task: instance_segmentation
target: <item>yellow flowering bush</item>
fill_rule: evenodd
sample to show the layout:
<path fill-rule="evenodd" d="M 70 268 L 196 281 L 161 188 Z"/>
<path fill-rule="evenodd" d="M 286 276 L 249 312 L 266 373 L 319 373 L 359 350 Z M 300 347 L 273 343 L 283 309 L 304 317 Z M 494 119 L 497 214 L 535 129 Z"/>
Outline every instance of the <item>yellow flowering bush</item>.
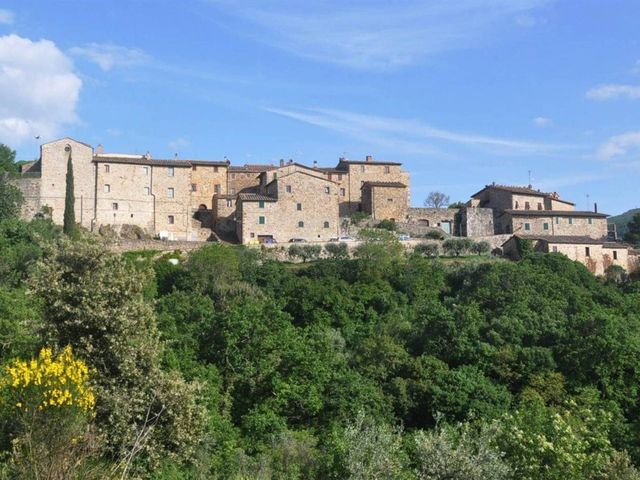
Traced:
<path fill-rule="evenodd" d="M 95 397 L 92 388 L 89 384 L 89 369 L 84 361 L 75 358 L 71 347 L 67 346 L 56 357 L 50 348 L 43 348 L 37 357 L 28 361 L 20 360 L 14 360 L 4 367 L 4 371 L 0 381 L 0 388 L 15 408 L 22 410 L 28 410 L 34 408 L 40 410 L 63 407 L 75 407 L 85 412 L 91 413 L 95 405 Z"/>

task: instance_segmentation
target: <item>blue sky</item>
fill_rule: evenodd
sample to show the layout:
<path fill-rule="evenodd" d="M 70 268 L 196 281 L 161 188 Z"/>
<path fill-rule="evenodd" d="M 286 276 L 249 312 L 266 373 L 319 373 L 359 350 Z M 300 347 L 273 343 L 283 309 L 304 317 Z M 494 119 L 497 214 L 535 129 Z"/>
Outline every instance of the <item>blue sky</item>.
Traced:
<path fill-rule="evenodd" d="M 114 152 L 151 153 L 155 157 L 230 159 L 234 164 L 276 162 L 281 158 L 332 166 L 342 154 L 357 160 L 371 153 L 377 159 L 402 161 L 411 173 L 412 204 L 420 205 L 430 190 L 442 190 L 454 200 L 465 200 L 486 183 L 527 184 L 529 169 L 534 187 L 559 192 L 583 209 L 596 200 L 602 212 L 615 214 L 640 205 L 638 190 L 640 169 L 640 3 L 636 0 L 554 0 L 360 1 L 128 1 L 0 1 L 0 140 L 16 149 L 21 160 L 37 157 L 39 142 L 67 135 Z"/>

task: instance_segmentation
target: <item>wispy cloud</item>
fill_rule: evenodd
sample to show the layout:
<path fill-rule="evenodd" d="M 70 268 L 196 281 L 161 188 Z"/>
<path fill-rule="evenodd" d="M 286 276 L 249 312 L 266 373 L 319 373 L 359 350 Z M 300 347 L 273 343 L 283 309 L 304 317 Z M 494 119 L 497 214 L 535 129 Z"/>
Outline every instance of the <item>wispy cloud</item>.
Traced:
<path fill-rule="evenodd" d="M 361 140 L 365 140 L 377 144 L 384 144 L 409 153 L 424 153 L 433 154 L 441 152 L 433 145 L 433 141 L 441 141 L 475 147 L 482 147 L 497 151 L 513 153 L 534 153 L 549 152 L 568 148 L 568 146 L 545 144 L 488 136 L 472 133 L 462 133 L 432 127 L 417 120 L 393 118 L 361 114 L 336 110 L 318 109 L 309 109 L 302 111 L 296 111 L 278 108 L 265 108 L 270 112 L 302 122 L 338 132 Z"/>
<path fill-rule="evenodd" d="M 546 117 L 538 116 L 540 117 L 535 117 L 532 121 L 533 124 L 538 127 L 544 127 L 548 126 L 552 124 L 552 119 Z"/>
<path fill-rule="evenodd" d="M 302 57 L 365 70 L 386 70 L 416 63 L 431 55 L 462 48 L 474 47 L 481 43 L 494 41 L 498 36 L 497 31 L 508 28 L 517 16 L 526 15 L 550 0 L 460 0 L 445 2 L 438 0 L 408 0 L 390 3 L 378 1 L 363 2 L 356 4 L 334 0 L 301 3 L 293 0 L 274 2 L 231 2 L 226 0 L 212 2 L 251 25 L 251 29 L 245 28 L 258 40 Z"/>
<path fill-rule="evenodd" d="M 586 98 L 593 100 L 599 100 L 599 101 L 619 98 L 640 99 L 640 86 L 613 84 L 606 85 L 602 85 L 589 90 L 586 94 Z"/>
<path fill-rule="evenodd" d="M 535 182 L 537 188 L 548 191 L 554 191 L 563 188 L 595 182 L 599 182 L 606 178 L 614 176 L 610 174 L 605 175 L 593 173 L 588 173 L 584 174 L 578 173 L 569 173 L 569 174 L 562 176 L 550 178 L 536 179 Z"/>
<path fill-rule="evenodd" d="M 69 52 L 73 55 L 83 57 L 99 66 L 104 71 L 108 71 L 116 67 L 128 67 L 146 64 L 151 60 L 150 56 L 140 49 L 136 48 L 130 48 L 112 44 L 106 44 L 90 43 L 83 46 L 70 48 Z"/>
<path fill-rule="evenodd" d="M 15 20 L 15 16 L 13 12 L 9 10 L 5 9 L 0 9 L 0 24 L 13 24 Z"/>
<path fill-rule="evenodd" d="M 175 154 L 179 154 L 181 150 L 189 148 L 191 146 L 191 142 L 184 138 L 180 137 L 173 140 L 168 143 L 168 147 L 171 152 Z"/>
<path fill-rule="evenodd" d="M 631 160 L 637 161 L 640 153 L 640 131 L 636 132 L 629 132 L 611 137 L 598 147 L 594 155 L 595 158 L 602 160 L 611 160 L 617 158 L 623 158 L 628 157 L 629 154 L 635 154 L 635 158 Z"/>

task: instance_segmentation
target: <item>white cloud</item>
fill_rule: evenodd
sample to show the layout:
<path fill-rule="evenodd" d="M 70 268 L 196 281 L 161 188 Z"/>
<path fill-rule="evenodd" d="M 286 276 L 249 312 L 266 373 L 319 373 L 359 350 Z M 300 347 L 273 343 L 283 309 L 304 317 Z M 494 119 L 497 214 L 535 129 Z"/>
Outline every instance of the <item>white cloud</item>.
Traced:
<path fill-rule="evenodd" d="M 14 35 L 0 36 L 0 142 L 12 145 L 20 144 L 34 136 L 38 135 L 45 139 L 57 136 L 62 126 L 77 121 L 76 108 L 82 81 L 73 71 L 72 62 L 49 40 L 34 41 Z"/>
<path fill-rule="evenodd" d="M 267 111 L 305 123 L 335 131 L 362 140 L 397 149 L 404 152 L 432 154 L 439 153 L 437 149 L 433 146 L 432 141 L 441 141 L 475 147 L 481 147 L 513 153 L 540 152 L 564 149 L 568 147 L 494 137 L 471 133 L 463 133 L 434 128 L 419 121 L 376 116 L 334 110 L 320 109 L 312 109 L 304 111 L 295 111 L 277 108 L 266 108 Z"/>
<path fill-rule="evenodd" d="M 168 143 L 168 147 L 170 151 L 174 154 L 178 153 L 179 154 L 181 150 L 185 149 L 191 146 L 191 143 L 186 139 L 182 138 L 178 138 L 174 140 L 173 140 Z"/>
<path fill-rule="evenodd" d="M 365 70 L 386 70 L 416 63 L 429 56 L 456 49 L 473 47 L 496 39 L 496 30 L 508 27 L 515 16 L 525 15 L 549 0 L 460 0 L 445 2 L 438 0 L 408 0 L 390 3 L 375 1 L 353 3 L 331 0 L 320 2 L 299 2 L 291 0 L 276 2 L 231 2 L 227 0 L 213 2 L 250 25 L 237 28 L 258 40 L 302 57 Z"/>
<path fill-rule="evenodd" d="M 13 12 L 9 10 L 5 9 L 0 9 L 0 24 L 12 24 L 15 20 L 15 16 Z"/>
<path fill-rule="evenodd" d="M 104 71 L 108 71 L 115 67 L 130 67 L 145 64 L 150 61 L 150 56 L 140 49 L 135 48 L 131 48 L 110 44 L 89 43 L 81 47 L 73 47 L 68 51 L 73 55 L 83 57 L 99 66 Z"/>
<path fill-rule="evenodd" d="M 586 98 L 593 100 L 605 100 L 614 99 L 622 97 L 625 97 L 629 99 L 640 99 L 640 86 L 612 84 L 602 85 L 589 90 L 586 94 Z"/>
<path fill-rule="evenodd" d="M 606 160 L 611 160 L 617 157 L 624 157 L 630 153 L 636 153 L 636 157 L 635 160 L 638 160 L 638 153 L 640 153 L 640 131 L 638 132 L 629 132 L 619 135 L 613 136 L 608 139 L 597 149 L 594 155 L 597 159 Z"/>
<path fill-rule="evenodd" d="M 552 123 L 552 119 L 546 117 L 538 116 L 540 117 L 535 117 L 532 121 L 535 126 L 540 127 L 544 127 L 549 125 Z"/>

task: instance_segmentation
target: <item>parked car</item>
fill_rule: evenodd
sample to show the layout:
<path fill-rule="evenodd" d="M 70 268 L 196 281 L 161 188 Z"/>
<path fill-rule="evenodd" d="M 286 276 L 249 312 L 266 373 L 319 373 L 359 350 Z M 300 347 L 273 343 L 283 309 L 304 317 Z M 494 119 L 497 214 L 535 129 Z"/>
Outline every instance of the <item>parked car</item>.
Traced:
<path fill-rule="evenodd" d="M 339 238 L 338 236 L 336 241 L 341 242 L 352 242 L 356 240 L 352 237 L 348 236 L 340 236 Z"/>
<path fill-rule="evenodd" d="M 302 238 L 291 238 L 289 241 L 289 243 L 305 243 L 308 241 Z"/>
<path fill-rule="evenodd" d="M 411 239 L 410 235 L 406 234 L 400 234 L 396 236 L 399 241 L 408 241 Z"/>

